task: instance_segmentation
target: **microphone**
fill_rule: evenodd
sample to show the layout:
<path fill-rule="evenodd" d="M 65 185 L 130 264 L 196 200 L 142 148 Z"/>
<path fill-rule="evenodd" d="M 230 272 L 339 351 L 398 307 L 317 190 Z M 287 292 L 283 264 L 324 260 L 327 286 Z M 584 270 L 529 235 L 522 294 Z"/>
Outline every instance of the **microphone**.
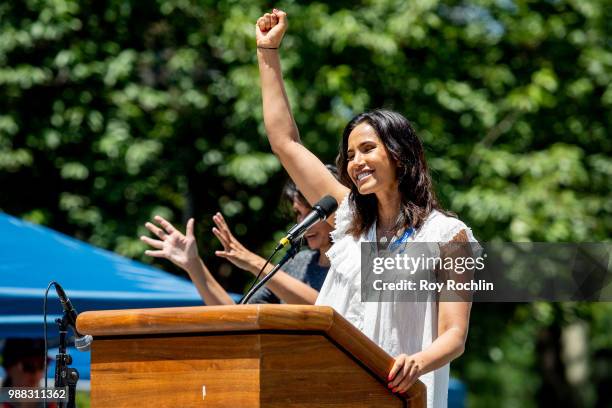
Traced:
<path fill-rule="evenodd" d="M 55 281 L 54 287 L 64 310 L 68 324 L 73 330 L 75 334 L 75 347 L 80 351 L 88 351 L 94 338 L 90 335 L 82 336 L 77 330 L 76 325 L 76 321 L 78 314 L 76 310 L 71 303 L 65 292 L 61 286 Z"/>
<path fill-rule="evenodd" d="M 337 200 L 330 195 L 326 195 L 317 202 L 313 207 L 311 212 L 299 223 L 295 225 L 287 232 L 286 236 L 282 238 L 276 248 L 278 250 L 290 244 L 292 244 L 303 236 L 305 232 L 318 222 L 324 220 L 336 210 L 338 206 Z"/>

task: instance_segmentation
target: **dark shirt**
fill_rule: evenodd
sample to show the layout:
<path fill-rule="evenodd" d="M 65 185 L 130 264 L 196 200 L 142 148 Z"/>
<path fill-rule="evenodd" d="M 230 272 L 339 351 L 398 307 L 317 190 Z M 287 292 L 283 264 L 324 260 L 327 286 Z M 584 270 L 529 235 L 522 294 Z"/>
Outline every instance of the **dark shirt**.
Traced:
<path fill-rule="evenodd" d="M 291 276 L 307 284 L 316 290 L 320 291 L 328 271 L 330 267 L 318 265 L 320 255 L 318 251 L 308 250 L 304 250 L 296 254 L 294 258 L 286 263 L 281 269 Z M 280 299 L 271 292 L 268 288 L 264 286 L 250 299 L 248 303 L 281 303 Z"/>

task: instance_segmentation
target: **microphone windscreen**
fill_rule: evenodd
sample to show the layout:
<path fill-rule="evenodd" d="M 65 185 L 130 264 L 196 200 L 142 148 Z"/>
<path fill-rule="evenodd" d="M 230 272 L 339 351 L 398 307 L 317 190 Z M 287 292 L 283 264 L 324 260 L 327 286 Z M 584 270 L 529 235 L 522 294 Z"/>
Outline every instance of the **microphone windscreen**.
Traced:
<path fill-rule="evenodd" d="M 60 299 L 62 302 L 66 300 L 67 298 L 67 297 L 64 290 L 63 289 L 56 281 L 54 285 L 57 294 Z"/>
<path fill-rule="evenodd" d="M 314 206 L 314 208 L 318 208 L 324 213 L 326 217 L 330 215 L 335 211 L 337 210 L 338 204 L 337 200 L 333 197 L 329 195 L 326 195 L 317 202 Z"/>

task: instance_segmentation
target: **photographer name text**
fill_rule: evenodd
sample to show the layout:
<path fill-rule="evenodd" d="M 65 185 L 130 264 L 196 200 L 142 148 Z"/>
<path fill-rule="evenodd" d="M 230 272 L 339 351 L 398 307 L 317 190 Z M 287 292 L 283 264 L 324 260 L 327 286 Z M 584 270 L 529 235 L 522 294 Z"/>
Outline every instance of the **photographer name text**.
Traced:
<path fill-rule="evenodd" d="M 483 279 L 475 281 L 474 280 L 464 281 L 447 280 L 444 282 L 434 282 L 424 279 L 418 281 L 408 280 L 402 280 L 395 282 L 386 282 L 380 279 L 373 281 L 373 288 L 377 291 L 431 291 L 442 292 L 443 290 L 454 291 L 494 291 L 494 284 Z"/>

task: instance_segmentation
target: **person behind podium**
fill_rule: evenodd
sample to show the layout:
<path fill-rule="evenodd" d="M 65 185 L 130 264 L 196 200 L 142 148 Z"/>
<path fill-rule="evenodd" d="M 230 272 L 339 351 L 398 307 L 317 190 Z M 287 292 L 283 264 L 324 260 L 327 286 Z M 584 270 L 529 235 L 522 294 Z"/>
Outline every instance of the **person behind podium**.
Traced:
<path fill-rule="evenodd" d="M 250 299 L 248 303 L 271 303 L 314 304 L 329 268 L 329 260 L 325 252 L 331 247 L 330 225 L 324 222 L 320 222 L 309 229 L 305 236 L 309 249 L 301 251 L 275 274 L 273 278 Z M 195 285 L 206 305 L 227 305 L 236 303 L 216 280 L 198 254 L 197 243 L 194 236 L 194 219 L 189 219 L 186 228 L 186 234 L 183 234 L 161 216 L 157 216 L 153 219 L 159 226 L 149 222 L 144 225 L 158 238 L 157 240 L 144 236 L 140 238 L 154 249 L 148 250 L 144 254 L 159 258 L 165 258 L 186 271 Z M 248 250 L 234 237 L 220 212 L 212 216 L 216 227 L 213 232 L 223 246 L 223 251 L 216 251 L 216 255 L 225 258 L 238 267 L 256 275 L 264 265 L 265 259 Z M 298 223 L 312 210 L 306 200 L 296 188 L 293 182 L 289 181 L 284 188 L 284 197 L 290 202 Z M 326 169 L 334 178 L 338 175 L 335 166 L 328 165 Z M 269 273 L 275 266 L 270 264 L 266 267 L 265 274 Z"/>
<path fill-rule="evenodd" d="M 470 229 L 462 222 L 444 212 L 437 201 L 425 159 L 423 147 L 409 121 L 399 113 L 387 110 L 376 110 L 357 115 L 345 126 L 337 162 L 342 183 L 330 176 L 319 159 L 301 144 L 297 127 L 292 115 L 284 86 L 279 56 L 282 39 L 288 26 L 286 13 L 276 10 L 259 18 L 255 26 L 265 128 L 271 147 L 294 182 L 309 202 L 313 203 L 325 195 L 330 194 L 342 204 L 328 222 L 336 227 L 332 235 L 334 243 L 328 254 L 332 265 L 315 304 L 331 306 L 386 351 L 395 357 L 395 362 L 389 373 L 389 387 L 394 392 L 404 393 L 418 378 L 427 386 L 427 407 L 445 407 L 447 402 L 449 363 L 463 353 L 467 333 L 471 302 L 442 302 L 435 300 L 428 302 L 361 302 L 360 261 L 360 242 L 426 242 L 475 241 Z"/>

